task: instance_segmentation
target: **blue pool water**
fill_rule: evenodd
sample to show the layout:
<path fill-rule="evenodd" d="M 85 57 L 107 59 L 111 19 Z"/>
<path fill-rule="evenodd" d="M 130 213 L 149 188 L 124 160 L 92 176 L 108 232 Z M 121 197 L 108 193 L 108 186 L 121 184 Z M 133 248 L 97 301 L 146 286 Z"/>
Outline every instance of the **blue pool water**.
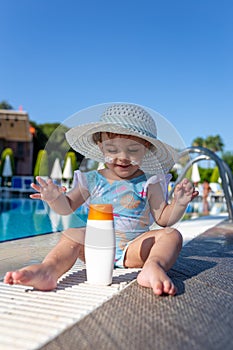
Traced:
<path fill-rule="evenodd" d="M 0 202 L 0 242 L 39 235 L 54 232 L 61 231 L 69 227 L 74 227 L 86 222 L 87 214 L 83 207 L 75 213 L 68 216 L 61 216 L 50 210 L 49 207 L 40 200 L 34 200 L 26 198 L 2 198 Z"/>
<path fill-rule="evenodd" d="M 227 211 L 227 206 L 225 201 L 210 201 L 208 205 L 209 209 L 209 215 L 217 215 L 228 212 Z M 200 201 L 194 201 L 190 203 L 189 204 L 186 211 L 188 213 L 193 213 L 202 214 L 203 212 L 203 203 Z"/>
<path fill-rule="evenodd" d="M 83 208 L 81 208 L 71 215 L 67 216 L 61 216 L 50 210 L 50 208 L 40 200 L 34 200 L 22 197 L 23 198 L 1 198 L 0 205 L 0 242 L 12 240 L 44 234 L 61 231 L 69 227 L 76 227 L 86 223 L 87 217 L 87 211 Z M 210 203 L 210 215 L 217 215 L 223 212 L 226 212 L 226 202 L 220 202 L 218 203 Z M 202 202 L 192 202 L 187 209 L 187 213 L 202 213 Z"/>

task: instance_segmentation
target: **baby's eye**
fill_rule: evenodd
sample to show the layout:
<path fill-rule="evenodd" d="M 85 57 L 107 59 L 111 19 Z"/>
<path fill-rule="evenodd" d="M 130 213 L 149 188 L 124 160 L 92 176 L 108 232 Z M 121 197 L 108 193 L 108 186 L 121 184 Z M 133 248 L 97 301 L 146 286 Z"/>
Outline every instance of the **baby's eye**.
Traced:
<path fill-rule="evenodd" d="M 113 149 L 106 149 L 106 152 L 109 153 L 117 153 L 117 150 Z"/>
<path fill-rule="evenodd" d="M 138 149 L 129 149 L 128 151 L 131 153 L 136 153 L 140 150 Z"/>

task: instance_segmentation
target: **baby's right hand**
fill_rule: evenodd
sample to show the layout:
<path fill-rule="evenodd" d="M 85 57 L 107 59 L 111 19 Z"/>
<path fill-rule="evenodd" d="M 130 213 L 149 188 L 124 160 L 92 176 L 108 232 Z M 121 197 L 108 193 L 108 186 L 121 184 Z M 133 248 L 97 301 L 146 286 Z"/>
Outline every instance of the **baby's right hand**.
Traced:
<path fill-rule="evenodd" d="M 50 178 L 46 181 L 41 178 L 42 177 L 37 176 L 36 179 L 38 181 L 39 185 L 32 183 L 31 186 L 34 190 L 38 192 L 39 193 L 32 194 L 31 193 L 30 198 L 35 199 L 40 199 L 49 203 L 55 201 L 60 195 L 66 191 L 66 187 L 60 187 L 53 183 L 53 182 Z"/>

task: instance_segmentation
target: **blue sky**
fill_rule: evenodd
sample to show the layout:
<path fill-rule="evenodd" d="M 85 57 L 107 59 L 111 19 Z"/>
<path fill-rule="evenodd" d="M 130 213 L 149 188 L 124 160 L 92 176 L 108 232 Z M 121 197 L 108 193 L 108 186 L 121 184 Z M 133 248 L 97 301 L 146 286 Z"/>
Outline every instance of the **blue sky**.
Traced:
<path fill-rule="evenodd" d="M 146 106 L 157 111 L 172 123 L 183 138 L 186 145 L 190 145 L 194 138 L 219 134 L 223 139 L 226 151 L 233 151 L 232 123 L 233 99 L 233 2 L 229 0 L 66 0 L 0 0 L 1 15 L 0 26 L 0 100 L 7 100 L 16 110 L 20 105 L 29 113 L 30 119 L 38 123 L 51 122 L 62 122 L 78 111 L 93 105 L 110 102 L 131 102 Z M 81 117 L 79 123 L 85 123 L 86 119 Z"/>

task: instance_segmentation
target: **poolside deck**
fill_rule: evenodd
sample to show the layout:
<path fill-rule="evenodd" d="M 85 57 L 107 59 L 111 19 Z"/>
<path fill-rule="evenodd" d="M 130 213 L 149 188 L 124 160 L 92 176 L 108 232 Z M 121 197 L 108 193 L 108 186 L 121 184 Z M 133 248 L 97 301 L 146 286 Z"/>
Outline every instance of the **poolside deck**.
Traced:
<path fill-rule="evenodd" d="M 76 266 L 68 275 L 61 279 L 60 287 L 55 291 L 46 293 L 19 286 L 6 286 L 0 283 L 0 303 L 2 312 L 0 326 L 1 349 L 15 349 L 68 350 L 77 349 L 150 349 L 163 350 L 169 348 L 177 350 L 185 349 L 206 350 L 233 349 L 233 343 L 232 331 L 233 319 L 233 224 L 227 221 L 223 221 L 212 227 L 200 223 L 206 231 L 185 245 L 176 264 L 169 273 L 178 288 L 178 295 L 174 297 L 156 297 L 149 289 L 140 287 L 134 280 L 137 274 L 137 270 L 116 270 L 113 286 L 96 289 L 85 284 L 85 273 L 81 265 Z M 8 256 L 0 260 L 2 273 L 12 260 L 12 267 L 25 261 L 25 255 L 20 258 L 20 252 L 25 243 L 19 242 L 17 247 L 11 242 L 5 243 L 5 248 L 9 246 Z M 51 235 L 45 244 L 43 237 L 36 237 L 29 246 L 28 259 L 36 261 L 50 248 L 47 243 L 52 240 L 54 245 L 57 235 Z M 46 337 L 45 330 L 49 330 L 50 334 Z M 79 305 L 80 295 L 87 296 L 82 298 Z M 85 310 L 85 302 L 90 306 Z M 38 243 L 41 251 L 38 256 Z M 16 255 L 22 260 L 17 262 Z M 193 222 L 192 228 L 196 226 Z"/>

